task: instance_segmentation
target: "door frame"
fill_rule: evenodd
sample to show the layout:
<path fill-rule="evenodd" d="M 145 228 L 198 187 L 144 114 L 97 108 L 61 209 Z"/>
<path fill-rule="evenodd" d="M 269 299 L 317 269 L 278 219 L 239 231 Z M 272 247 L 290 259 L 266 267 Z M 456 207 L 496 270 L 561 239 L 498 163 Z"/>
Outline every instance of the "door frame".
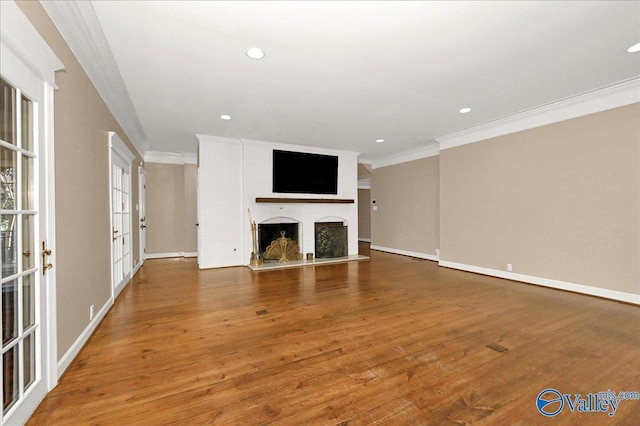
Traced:
<path fill-rule="evenodd" d="M 113 220 L 113 175 L 114 153 L 122 159 L 128 164 L 129 194 L 128 192 L 129 218 L 129 228 L 130 236 L 133 232 L 133 212 L 131 211 L 132 193 L 132 177 L 131 175 L 132 163 L 135 157 L 119 136 L 114 131 L 108 132 L 109 142 L 109 207 L 110 224 L 109 233 L 109 241 L 112 241 L 112 230 L 114 225 Z M 112 292 L 112 299 L 115 303 L 115 300 L 131 278 L 133 270 L 133 239 L 131 239 L 130 247 L 129 266 L 127 275 L 124 280 L 124 284 L 118 287 L 114 280 L 113 263 L 114 265 L 113 250 L 113 246 L 111 246 L 110 256 Z"/>
<path fill-rule="evenodd" d="M 34 172 L 34 183 L 39 193 L 41 221 L 47 226 L 43 233 L 41 228 L 39 236 L 51 251 L 48 261 L 56 265 L 55 216 L 55 174 L 54 151 L 54 106 L 55 72 L 65 68 L 62 63 L 22 12 L 14 1 L 0 1 L 0 26 L 0 73 L 5 80 L 33 98 L 37 105 L 35 116 L 34 142 L 38 147 L 38 166 Z M 46 280 L 41 280 L 40 302 L 41 306 L 40 323 L 42 362 L 42 370 L 37 377 L 43 381 L 48 393 L 58 384 L 57 329 L 56 267 L 47 271 Z M 26 421 L 47 393 L 37 399 L 25 400 L 12 414 L 12 420 Z"/>
<path fill-rule="evenodd" d="M 147 173 L 145 168 L 140 164 L 138 167 L 138 210 L 139 222 L 138 226 L 139 234 L 139 265 L 143 266 L 146 258 L 146 228 L 142 228 L 142 226 L 146 226 L 146 179 Z"/>

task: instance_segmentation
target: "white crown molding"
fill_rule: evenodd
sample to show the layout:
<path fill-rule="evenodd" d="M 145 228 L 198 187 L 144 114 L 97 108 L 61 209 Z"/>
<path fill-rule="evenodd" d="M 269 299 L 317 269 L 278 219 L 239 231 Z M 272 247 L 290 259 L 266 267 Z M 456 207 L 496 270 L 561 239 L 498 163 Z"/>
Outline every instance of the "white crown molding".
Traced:
<path fill-rule="evenodd" d="M 371 181 L 370 177 L 366 177 L 358 180 L 358 189 L 371 189 Z"/>
<path fill-rule="evenodd" d="M 198 162 L 197 155 L 196 153 L 191 153 L 183 152 L 184 159 L 184 163 L 187 164 L 197 165 Z"/>
<path fill-rule="evenodd" d="M 236 144 L 241 143 L 241 139 L 223 137 L 219 136 L 206 135 L 200 134 L 196 134 L 195 136 L 198 142 L 216 142 L 223 143 Z"/>
<path fill-rule="evenodd" d="M 195 153 L 164 152 L 154 151 L 147 151 L 145 154 L 144 159 L 146 163 L 178 164 L 182 165 L 187 164 L 197 164 L 197 157 Z"/>
<path fill-rule="evenodd" d="M 529 110 L 518 113 L 482 124 L 463 130 L 435 138 L 440 142 L 440 149 L 444 150 L 504 135 L 566 120 L 622 106 L 640 102 L 640 77 L 575 96 Z"/>
<path fill-rule="evenodd" d="M 371 163 L 372 168 L 374 169 L 388 166 L 407 162 L 439 155 L 440 149 L 439 145 L 434 141 L 428 145 L 428 146 L 413 150 L 391 155 L 377 160 L 373 160 Z"/>
<path fill-rule="evenodd" d="M 9 49 L 16 55 L 39 77 L 55 88 L 55 72 L 64 68 L 63 64 L 51 49 L 22 12 L 14 1 L 0 1 L 0 34 L 1 50 Z M 5 55 L 0 55 L 1 58 L 5 58 Z"/>
<path fill-rule="evenodd" d="M 289 144 L 283 143 L 241 138 L 240 140 L 243 146 L 258 145 L 267 145 L 271 147 L 279 146 L 279 149 L 288 149 L 301 152 L 316 153 L 331 155 L 351 155 L 355 154 L 357 156 L 361 153 L 353 151 L 335 149 L 312 146 Z"/>
<path fill-rule="evenodd" d="M 146 149 L 145 135 L 140 122 L 117 65 L 92 5 L 90 1 L 61 1 L 57 0 L 40 2 L 59 31 L 109 109 L 142 158 Z"/>

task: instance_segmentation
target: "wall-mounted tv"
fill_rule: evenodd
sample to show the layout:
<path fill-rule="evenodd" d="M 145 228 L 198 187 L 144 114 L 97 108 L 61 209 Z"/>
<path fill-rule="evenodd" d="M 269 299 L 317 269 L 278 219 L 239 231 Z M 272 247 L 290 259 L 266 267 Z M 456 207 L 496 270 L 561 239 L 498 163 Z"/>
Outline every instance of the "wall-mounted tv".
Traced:
<path fill-rule="evenodd" d="M 338 157 L 336 156 L 277 150 L 273 150 L 273 182 L 272 189 L 274 193 L 327 194 L 338 194 Z"/>

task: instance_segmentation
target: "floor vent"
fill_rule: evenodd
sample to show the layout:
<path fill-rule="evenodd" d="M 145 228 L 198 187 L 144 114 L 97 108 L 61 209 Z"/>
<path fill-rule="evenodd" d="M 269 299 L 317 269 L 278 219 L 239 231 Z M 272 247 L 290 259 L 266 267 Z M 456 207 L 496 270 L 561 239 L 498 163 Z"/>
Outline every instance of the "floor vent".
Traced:
<path fill-rule="evenodd" d="M 502 346 L 496 343 L 491 343 L 486 346 L 489 348 L 499 352 L 503 352 L 508 350 L 508 348 Z"/>
<path fill-rule="evenodd" d="M 266 310 L 258 310 L 260 311 L 256 311 L 256 314 L 260 316 L 260 315 L 264 315 L 268 313 L 268 311 Z"/>

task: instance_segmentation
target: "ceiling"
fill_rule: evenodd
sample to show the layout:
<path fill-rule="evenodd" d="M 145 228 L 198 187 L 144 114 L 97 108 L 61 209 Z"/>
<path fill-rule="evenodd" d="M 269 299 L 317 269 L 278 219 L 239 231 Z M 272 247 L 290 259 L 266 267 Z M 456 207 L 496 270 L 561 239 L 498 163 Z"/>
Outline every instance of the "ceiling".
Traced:
<path fill-rule="evenodd" d="M 436 143 L 438 137 L 640 76 L 640 53 L 626 53 L 626 49 L 640 41 L 640 1 L 498 1 L 494 2 L 346 1 L 93 1 L 89 2 L 55 2 L 59 8 L 74 8 L 81 13 L 68 14 L 64 23 L 44 5 L 78 57 L 78 49 L 85 49 L 84 59 L 79 58 L 92 80 L 107 72 L 111 92 L 120 95 L 115 99 L 95 84 L 139 151 L 195 153 L 197 134 L 250 139 L 361 152 L 361 159 L 369 162 Z M 74 46 L 68 28 L 90 32 L 98 49 L 99 62 L 87 63 L 88 46 Z M 266 52 L 262 60 L 250 59 L 244 52 L 254 45 Z M 459 114 L 462 107 L 472 107 L 471 113 Z M 222 121 L 222 113 L 233 117 Z"/>

